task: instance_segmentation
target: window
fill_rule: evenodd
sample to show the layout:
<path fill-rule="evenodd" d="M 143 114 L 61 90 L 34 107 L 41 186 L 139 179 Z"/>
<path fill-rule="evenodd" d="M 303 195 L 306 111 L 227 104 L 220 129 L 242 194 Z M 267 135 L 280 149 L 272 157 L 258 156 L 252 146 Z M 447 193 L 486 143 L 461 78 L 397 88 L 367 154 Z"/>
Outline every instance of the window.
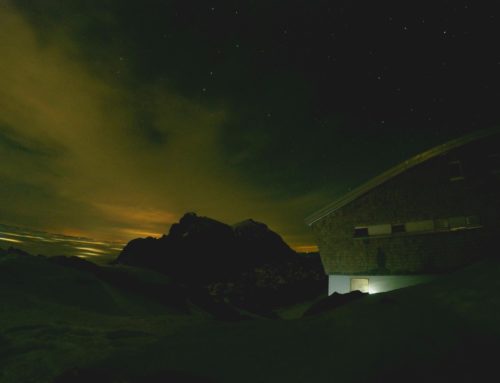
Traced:
<path fill-rule="evenodd" d="M 467 216 L 466 219 L 466 226 L 469 228 L 476 228 L 481 227 L 480 220 L 478 216 Z"/>
<path fill-rule="evenodd" d="M 364 293 L 368 293 L 369 291 L 369 279 L 367 278 L 351 278 L 351 287 L 350 291 L 360 291 Z"/>
<path fill-rule="evenodd" d="M 354 228 L 354 237 L 362 237 L 375 236 L 386 235 L 391 234 L 391 225 L 389 224 L 379 224 L 381 225 L 360 226 Z"/>
<path fill-rule="evenodd" d="M 405 224 L 393 224 L 392 227 L 392 233 L 402 233 L 406 232 L 406 228 Z"/>
<path fill-rule="evenodd" d="M 429 220 L 412 221 L 404 223 L 371 225 L 367 226 L 359 226 L 354 228 L 354 238 L 360 238 L 389 236 L 392 234 L 398 235 L 405 234 L 412 234 L 462 230 L 480 228 L 482 227 L 479 216 L 472 215 L 470 216 L 459 216 Z"/>
<path fill-rule="evenodd" d="M 453 217 L 449 218 L 449 228 L 451 231 L 464 229 L 468 227 L 467 226 L 466 217 L 462 216 L 457 216 L 459 217 Z"/>
<path fill-rule="evenodd" d="M 479 216 L 457 216 L 444 219 L 438 219 L 434 220 L 435 230 L 438 231 L 452 231 L 468 229 L 480 228 L 481 226 L 480 220 Z"/>
<path fill-rule="evenodd" d="M 463 180 L 464 178 L 461 164 L 459 160 L 449 161 L 449 177 L 450 181 L 454 181 Z"/>
<path fill-rule="evenodd" d="M 366 237 L 369 235 L 367 227 L 355 227 L 354 230 L 354 237 Z"/>
<path fill-rule="evenodd" d="M 419 221 L 407 222 L 406 227 L 408 232 L 420 232 L 433 231 L 435 227 L 434 225 L 434 221 L 432 220 L 421 220 L 423 221 Z"/>
<path fill-rule="evenodd" d="M 391 225 L 389 224 L 381 224 L 379 225 L 374 225 L 368 226 L 368 233 L 370 236 L 383 235 L 391 234 L 392 230 L 391 229 Z"/>
<path fill-rule="evenodd" d="M 435 219 L 434 222 L 435 230 L 438 231 L 448 230 L 449 228 L 449 223 L 448 219 Z"/>

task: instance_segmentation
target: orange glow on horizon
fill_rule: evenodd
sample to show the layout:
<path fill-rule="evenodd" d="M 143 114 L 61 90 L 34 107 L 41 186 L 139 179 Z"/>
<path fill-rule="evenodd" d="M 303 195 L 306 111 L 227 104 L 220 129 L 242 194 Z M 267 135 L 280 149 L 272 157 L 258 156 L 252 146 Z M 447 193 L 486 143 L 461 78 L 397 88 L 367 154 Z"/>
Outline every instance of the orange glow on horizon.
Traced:
<path fill-rule="evenodd" d="M 79 230 L 72 228 L 64 228 L 60 229 L 49 229 L 48 231 L 51 233 L 56 233 L 60 235 L 71 237 L 80 238 L 84 238 L 91 239 L 86 237 L 85 233 Z"/>
<path fill-rule="evenodd" d="M 147 222 L 151 224 L 167 225 L 176 222 L 177 215 L 167 210 L 148 208 L 143 208 L 131 206 L 104 204 L 95 203 L 94 206 L 101 210 L 104 213 L 111 218 L 118 221 L 141 223 Z"/>
<path fill-rule="evenodd" d="M 83 252 L 90 253 L 94 253 L 95 255 L 100 254 L 106 253 L 107 252 L 100 249 L 93 248 L 87 247 L 75 247 L 75 249 L 85 251 Z"/>
<path fill-rule="evenodd" d="M 122 229 L 121 232 L 128 235 L 127 236 L 128 240 L 130 240 L 139 237 L 151 237 L 158 238 L 164 235 L 161 233 L 155 232 L 151 232 L 138 229 Z"/>
<path fill-rule="evenodd" d="M 292 249 L 296 251 L 297 252 L 306 253 L 315 252 L 319 252 L 319 249 L 317 245 L 291 245 Z"/>

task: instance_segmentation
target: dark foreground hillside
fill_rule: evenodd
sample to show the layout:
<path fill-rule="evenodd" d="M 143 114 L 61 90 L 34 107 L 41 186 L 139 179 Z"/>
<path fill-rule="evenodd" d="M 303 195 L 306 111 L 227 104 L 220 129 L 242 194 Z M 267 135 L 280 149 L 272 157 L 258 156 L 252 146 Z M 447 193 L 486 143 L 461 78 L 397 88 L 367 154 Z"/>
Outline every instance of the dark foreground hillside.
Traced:
<path fill-rule="evenodd" d="M 88 271 L 59 264 L 41 257 L 3 253 L 0 258 L 0 381 L 5 382 L 214 382 L 367 382 L 400 381 L 411 382 L 480 381 L 496 371 L 497 350 L 500 346 L 499 262 L 491 260 L 480 263 L 431 283 L 382 294 L 370 295 L 323 313 L 293 320 L 253 318 L 223 322 L 187 299 L 186 306 L 127 290 Z M 170 282 L 164 276 L 140 269 L 122 268 L 127 277 L 167 286 Z"/>

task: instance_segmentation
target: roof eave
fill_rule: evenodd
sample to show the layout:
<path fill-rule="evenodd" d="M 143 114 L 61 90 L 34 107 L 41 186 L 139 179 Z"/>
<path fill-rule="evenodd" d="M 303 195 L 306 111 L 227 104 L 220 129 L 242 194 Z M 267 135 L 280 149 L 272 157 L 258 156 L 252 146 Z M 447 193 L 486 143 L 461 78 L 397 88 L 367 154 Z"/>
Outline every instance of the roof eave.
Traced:
<path fill-rule="evenodd" d="M 327 205 L 305 218 L 305 223 L 309 226 L 346 205 L 369 191 L 411 168 L 430 159 L 471 142 L 500 132 L 500 128 L 496 128 L 481 130 L 458 138 L 437 146 L 419 154 L 391 168 L 358 187 L 331 203 Z"/>

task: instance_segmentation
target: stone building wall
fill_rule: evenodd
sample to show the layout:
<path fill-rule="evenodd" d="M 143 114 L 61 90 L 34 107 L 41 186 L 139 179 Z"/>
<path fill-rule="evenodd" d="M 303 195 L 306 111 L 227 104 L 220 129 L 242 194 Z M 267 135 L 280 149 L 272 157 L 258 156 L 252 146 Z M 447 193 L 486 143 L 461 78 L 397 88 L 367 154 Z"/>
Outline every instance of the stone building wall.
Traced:
<path fill-rule="evenodd" d="M 346 205 L 315 222 L 312 226 L 316 234 L 324 268 L 327 274 L 365 274 L 380 275 L 441 272 L 459 267 L 488 254 L 500 237 L 499 201 L 500 197 L 500 165 L 495 156 L 500 152 L 499 135 L 491 138 L 476 141 L 413 167 L 373 189 Z M 471 217 L 480 221 L 455 231 L 445 229 L 416 232 L 405 232 L 380 235 L 366 235 L 354 236 L 354 228 L 385 224 L 397 225 L 412 222 L 431 220 L 437 225 L 437 221 L 455 217 Z M 457 165 L 461 170 L 462 177 L 457 177 Z"/>

